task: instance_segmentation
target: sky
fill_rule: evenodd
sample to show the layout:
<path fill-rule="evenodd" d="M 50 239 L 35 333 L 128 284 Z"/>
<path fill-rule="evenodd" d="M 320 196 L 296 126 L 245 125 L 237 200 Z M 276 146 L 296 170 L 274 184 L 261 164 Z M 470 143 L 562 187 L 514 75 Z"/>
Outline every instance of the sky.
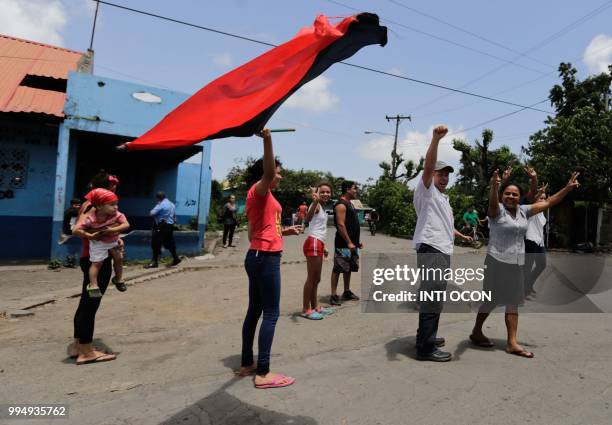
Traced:
<path fill-rule="evenodd" d="M 367 46 L 347 61 L 395 74 L 524 105 L 532 105 L 547 98 L 550 88 L 559 81 L 557 71 L 560 61 L 573 63 L 580 79 L 606 70 L 612 59 L 612 1 L 599 0 L 565 1 L 552 0 L 500 2 L 473 0 L 468 2 L 409 0 L 237 0 L 215 1 L 193 0 L 112 0 L 114 3 L 275 44 L 290 40 L 302 27 L 310 26 L 318 14 L 341 18 L 362 11 L 375 12 L 389 29 L 387 47 Z M 452 133 L 440 145 L 439 158 L 456 166 L 460 155 L 450 147 L 454 137 L 473 143 L 486 127 L 494 131 L 493 147 L 507 145 L 518 155 L 530 136 L 544 125 L 547 113 L 528 109 L 482 126 L 478 124 L 521 108 L 456 93 L 426 85 L 336 64 L 291 97 L 268 122 L 270 128 L 296 127 L 296 132 L 273 135 L 275 152 L 287 168 L 325 171 L 361 182 L 380 176 L 379 161 L 390 159 L 395 127 L 385 115 L 411 115 L 413 120 L 400 123 L 398 149 L 409 159 L 417 160 L 425 154 L 434 125 L 446 124 Z M 101 4 L 94 39 L 94 74 L 192 94 L 216 78 L 268 50 L 266 46 L 152 18 Z M 83 51 L 89 47 L 95 4 L 92 0 L 0 0 L 0 33 Z M 261 138 L 226 138 L 213 141 L 211 165 L 214 179 L 223 180 L 231 167 L 249 156 L 259 157 L 262 153 Z M 534 106 L 545 111 L 552 111 L 549 101 Z"/>

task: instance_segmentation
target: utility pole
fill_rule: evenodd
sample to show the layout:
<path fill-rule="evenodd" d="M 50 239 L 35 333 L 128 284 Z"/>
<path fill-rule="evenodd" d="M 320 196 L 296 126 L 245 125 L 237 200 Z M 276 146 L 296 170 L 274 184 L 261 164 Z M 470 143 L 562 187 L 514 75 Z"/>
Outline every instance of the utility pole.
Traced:
<path fill-rule="evenodd" d="M 399 126 L 402 120 L 408 119 L 407 120 L 411 121 L 411 115 L 403 116 L 399 114 L 395 116 L 386 116 L 387 121 L 395 121 L 395 133 L 393 149 L 391 154 L 392 158 L 391 165 L 391 172 L 390 176 L 393 181 L 397 180 L 396 179 L 398 169 L 402 161 L 401 156 L 397 154 L 397 147 Z"/>

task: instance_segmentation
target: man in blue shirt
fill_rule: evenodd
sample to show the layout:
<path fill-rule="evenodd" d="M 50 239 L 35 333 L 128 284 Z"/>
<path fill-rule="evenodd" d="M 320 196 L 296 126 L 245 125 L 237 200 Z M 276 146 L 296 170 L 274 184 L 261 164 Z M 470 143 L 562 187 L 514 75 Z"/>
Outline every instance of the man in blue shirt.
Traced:
<path fill-rule="evenodd" d="M 176 252 L 176 246 L 173 234 L 174 230 L 175 216 L 175 205 L 167 199 L 165 193 L 160 191 L 156 194 L 157 204 L 149 213 L 153 217 L 154 223 L 152 234 L 152 245 L 153 255 L 152 262 L 144 267 L 147 268 L 154 268 L 158 267 L 158 262 L 162 246 L 170 252 L 173 257 L 172 267 L 178 265 L 181 261 Z"/>

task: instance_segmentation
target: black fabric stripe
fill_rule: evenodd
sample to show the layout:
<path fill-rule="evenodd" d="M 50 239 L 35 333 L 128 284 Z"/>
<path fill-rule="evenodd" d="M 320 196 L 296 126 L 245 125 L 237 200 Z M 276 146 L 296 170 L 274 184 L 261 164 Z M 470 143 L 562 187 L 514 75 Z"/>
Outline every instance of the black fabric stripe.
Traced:
<path fill-rule="evenodd" d="M 311 67 L 301 80 L 282 98 L 250 120 L 239 126 L 228 128 L 209 136 L 205 140 L 229 137 L 250 137 L 262 130 L 267 122 L 280 106 L 296 91 L 305 84 L 317 77 L 335 63 L 345 60 L 367 45 L 378 44 L 385 47 L 387 40 L 387 28 L 379 25 L 379 19 L 376 14 L 362 13 L 357 16 L 357 21 L 350 24 L 346 34 L 322 50 L 317 56 Z"/>

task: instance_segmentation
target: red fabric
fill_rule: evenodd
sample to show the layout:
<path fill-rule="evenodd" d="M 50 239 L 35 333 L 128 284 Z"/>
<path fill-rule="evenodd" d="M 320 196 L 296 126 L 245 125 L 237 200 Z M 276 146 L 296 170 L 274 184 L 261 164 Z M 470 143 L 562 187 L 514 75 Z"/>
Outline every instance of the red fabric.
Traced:
<path fill-rule="evenodd" d="M 308 236 L 303 245 L 303 252 L 306 257 L 324 257 L 324 252 L 325 246 L 322 241 L 311 236 Z"/>
<path fill-rule="evenodd" d="M 308 72 L 319 53 L 332 43 L 345 35 L 351 23 L 357 21 L 356 16 L 349 17 L 332 26 L 324 15 L 318 15 L 313 26 L 302 29 L 293 39 L 273 49 L 215 80 L 200 90 L 168 115 L 154 127 L 139 138 L 127 144 L 128 150 L 151 149 L 164 149 L 195 144 L 224 130 L 239 127 L 282 99 L 297 85 Z"/>
<path fill-rule="evenodd" d="M 246 213 L 250 228 L 251 234 L 251 238 L 250 249 L 274 252 L 282 251 L 283 245 L 281 219 L 282 207 L 269 190 L 265 196 L 257 195 L 254 184 L 247 193 L 246 206 Z"/>
<path fill-rule="evenodd" d="M 304 205 L 300 205 L 298 208 L 298 215 L 302 218 L 304 218 L 305 217 L 308 210 L 308 207 Z"/>
<path fill-rule="evenodd" d="M 113 202 L 118 201 L 117 195 L 111 191 L 101 188 L 97 188 L 90 191 L 85 197 L 94 207 L 97 207 L 109 203 Z"/>

